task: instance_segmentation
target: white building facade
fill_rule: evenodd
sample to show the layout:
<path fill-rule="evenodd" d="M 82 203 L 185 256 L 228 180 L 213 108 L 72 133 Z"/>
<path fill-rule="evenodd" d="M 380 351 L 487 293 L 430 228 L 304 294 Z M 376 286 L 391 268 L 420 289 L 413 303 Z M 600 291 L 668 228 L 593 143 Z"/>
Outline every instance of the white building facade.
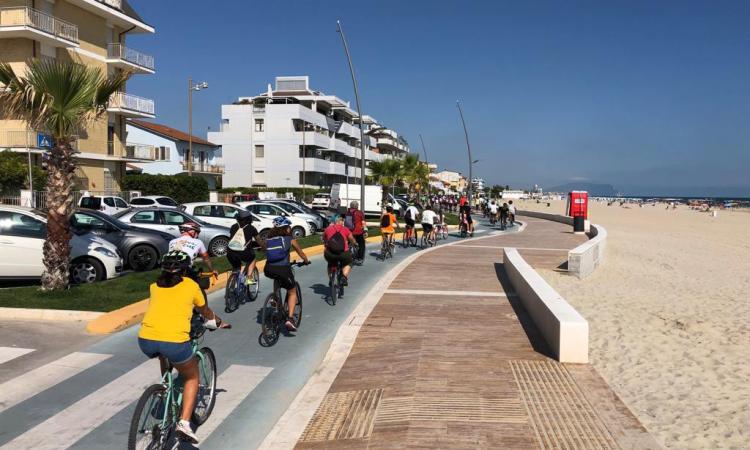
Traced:
<path fill-rule="evenodd" d="M 325 187 L 335 183 L 359 183 L 361 172 L 361 147 L 362 137 L 358 126 L 360 118 L 357 112 L 351 109 L 349 103 L 337 97 L 310 90 L 308 76 L 294 77 L 277 77 L 275 90 L 269 84 L 267 92 L 254 97 L 244 97 L 230 105 L 222 105 L 222 119 L 219 132 L 208 132 L 208 139 L 221 146 L 225 167 L 223 182 L 224 187 Z M 377 130 L 379 137 L 387 129 L 368 116 L 364 116 L 365 135 L 364 139 L 367 164 L 393 157 L 402 157 L 410 150 L 404 140 L 388 135 L 379 146 L 380 138 L 370 134 Z"/>
<path fill-rule="evenodd" d="M 150 174 L 173 175 L 187 173 L 191 170 L 193 176 L 206 178 L 209 189 L 215 189 L 221 185 L 221 178 L 223 173 L 222 154 L 221 147 L 204 139 L 192 136 L 192 167 L 188 168 L 188 160 L 186 156 L 189 152 L 190 138 L 188 134 L 167 126 L 149 122 L 129 120 L 126 127 L 127 137 L 126 146 L 128 153 L 132 158 L 142 161 L 128 164 L 129 171 Z"/>

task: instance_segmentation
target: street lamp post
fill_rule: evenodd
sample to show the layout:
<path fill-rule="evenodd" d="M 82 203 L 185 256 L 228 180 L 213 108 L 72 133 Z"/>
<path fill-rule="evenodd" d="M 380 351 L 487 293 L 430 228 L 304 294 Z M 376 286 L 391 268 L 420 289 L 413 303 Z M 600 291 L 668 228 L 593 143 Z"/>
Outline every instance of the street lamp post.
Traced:
<path fill-rule="evenodd" d="M 365 137 L 363 119 L 363 112 L 361 107 L 358 89 L 358 84 L 356 79 L 353 65 L 348 46 L 341 23 L 337 19 L 337 31 L 341 36 L 342 41 L 346 55 L 353 83 L 356 103 L 359 116 L 360 139 L 361 155 L 361 170 L 360 174 L 361 188 L 360 204 L 364 212 L 365 206 L 365 184 L 366 162 L 365 141 Z"/>
<path fill-rule="evenodd" d="M 302 157 L 303 161 L 302 176 L 302 197 L 301 201 L 304 203 L 305 202 L 306 186 L 306 140 L 305 142 L 306 137 L 307 125 L 303 118 L 302 123 L 302 150 L 303 154 Z"/>
<path fill-rule="evenodd" d="M 468 203 L 471 204 L 472 198 L 472 167 L 475 161 L 472 159 L 468 133 L 465 122 L 460 103 L 461 102 L 457 100 L 456 104 L 460 114 L 460 116 L 464 131 L 468 154 L 469 166 L 469 172 L 468 195 Z"/>
<path fill-rule="evenodd" d="M 428 158 L 424 142 L 421 134 L 419 134 L 419 136 L 423 150 L 423 151 L 425 158 L 425 162 L 428 162 Z"/>
<path fill-rule="evenodd" d="M 188 84 L 188 113 L 189 117 L 188 130 L 188 144 L 189 142 L 187 157 L 186 159 L 187 163 L 188 175 L 191 176 L 192 174 L 192 159 L 193 155 L 192 148 L 192 97 L 193 91 L 197 91 L 208 88 L 208 83 L 204 81 L 205 82 L 198 83 L 194 85 L 193 80 L 189 77 Z"/>

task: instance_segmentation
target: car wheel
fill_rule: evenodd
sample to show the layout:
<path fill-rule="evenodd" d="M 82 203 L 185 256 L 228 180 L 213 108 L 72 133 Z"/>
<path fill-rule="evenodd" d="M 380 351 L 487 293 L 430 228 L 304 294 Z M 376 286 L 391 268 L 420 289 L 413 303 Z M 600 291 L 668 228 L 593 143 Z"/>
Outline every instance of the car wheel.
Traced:
<path fill-rule="evenodd" d="M 105 269 L 102 263 L 93 258 L 88 257 L 76 260 L 71 264 L 70 271 L 71 284 L 81 284 L 92 283 L 96 281 L 100 281 L 105 279 L 106 275 Z"/>
<path fill-rule="evenodd" d="M 210 242 L 209 247 L 209 253 L 213 256 L 225 256 L 227 252 L 229 239 L 223 236 L 220 236 L 215 238 Z"/>
<path fill-rule="evenodd" d="M 269 230 L 264 230 L 260 232 L 259 233 L 257 239 L 259 242 L 265 244 L 265 243 L 268 238 L 269 234 Z"/>
<path fill-rule="evenodd" d="M 131 249 L 128 255 L 128 264 L 133 270 L 140 271 L 145 271 L 153 269 L 157 265 L 158 255 L 157 251 L 152 247 L 148 245 L 138 245 Z"/>
<path fill-rule="evenodd" d="M 292 236 L 294 239 L 298 239 L 306 236 L 305 229 L 299 226 L 296 226 L 292 228 Z"/>

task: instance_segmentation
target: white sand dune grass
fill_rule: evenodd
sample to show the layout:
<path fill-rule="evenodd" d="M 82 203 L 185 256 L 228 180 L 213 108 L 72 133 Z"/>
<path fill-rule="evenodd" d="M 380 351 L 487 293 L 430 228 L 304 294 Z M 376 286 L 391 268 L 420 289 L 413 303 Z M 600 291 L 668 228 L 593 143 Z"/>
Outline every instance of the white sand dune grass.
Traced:
<path fill-rule="evenodd" d="M 662 206 L 624 208 L 595 203 L 591 207 L 591 221 L 604 225 L 608 231 L 608 244 L 605 262 L 591 277 L 581 280 L 554 271 L 542 271 L 542 275 L 590 321 L 591 362 L 659 441 L 667 448 L 688 449 L 750 448 L 750 213 L 719 211 L 717 218 L 684 207 L 668 211 Z M 558 213 L 564 211 L 564 202 L 554 202 L 551 207 L 533 202 L 521 202 L 520 207 Z"/>

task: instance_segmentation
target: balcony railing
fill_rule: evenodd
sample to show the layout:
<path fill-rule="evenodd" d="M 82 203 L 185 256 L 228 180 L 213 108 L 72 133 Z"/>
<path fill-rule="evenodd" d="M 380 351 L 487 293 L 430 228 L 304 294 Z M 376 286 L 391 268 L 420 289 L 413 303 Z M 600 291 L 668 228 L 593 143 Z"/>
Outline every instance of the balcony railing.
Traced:
<path fill-rule="evenodd" d="M 156 160 L 156 147 L 152 145 L 144 144 L 140 144 L 132 143 L 128 142 L 125 147 L 125 158 L 148 160 Z"/>
<path fill-rule="evenodd" d="M 147 55 L 127 47 L 119 43 L 110 43 L 108 46 L 108 59 L 118 59 L 152 71 L 155 70 L 154 57 L 150 55 Z"/>
<path fill-rule="evenodd" d="M 109 108 L 121 109 L 143 114 L 151 115 L 155 115 L 155 105 L 153 100 L 152 100 L 121 92 L 113 94 L 110 100 Z"/>
<path fill-rule="evenodd" d="M 195 172 L 209 173 L 222 174 L 224 171 L 224 165 L 203 163 L 197 162 L 193 162 L 192 167 L 192 171 Z M 181 161 L 183 171 L 188 171 L 188 165 L 187 161 Z"/>
<path fill-rule="evenodd" d="M 77 26 L 30 7 L 20 6 L 22 7 L 14 7 L 0 8 L 0 31 L 6 27 L 14 27 L 23 26 L 32 28 L 76 44 L 79 43 Z"/>

